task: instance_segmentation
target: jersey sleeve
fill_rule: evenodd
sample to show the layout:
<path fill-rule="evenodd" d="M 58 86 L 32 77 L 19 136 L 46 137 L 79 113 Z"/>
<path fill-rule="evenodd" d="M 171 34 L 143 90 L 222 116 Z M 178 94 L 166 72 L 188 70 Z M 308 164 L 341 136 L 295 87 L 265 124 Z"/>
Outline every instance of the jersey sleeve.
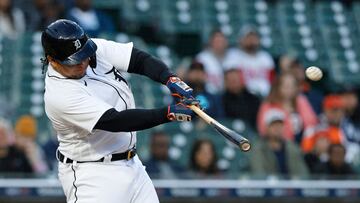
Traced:
<path fill-rule="evenodd" d="M 77 127 L 90 133 L 102 115 L 108 110 L 112 107 L 108 104 L 94 97 L 92 97 L 83 90 L 79 89 L 80 90 L 73 90 L 66 93 L 67 97 L 57 98 L 52 98 L 46 103 L 47 109 L 51 116 L 57 118 L 57 120 L 64 122 L 72 126 Z"/>
<path fill-rule="evenodd" d="M 120 43 L 103 39 L 91 39 L 98 45 L 98 49 L 97 54 L 101 55 L 104 59 L 120 71 L 127 71 L 129 66 L 132 51 L 133 47 L 133 43 L 132 42 L 126 43 Z"/>

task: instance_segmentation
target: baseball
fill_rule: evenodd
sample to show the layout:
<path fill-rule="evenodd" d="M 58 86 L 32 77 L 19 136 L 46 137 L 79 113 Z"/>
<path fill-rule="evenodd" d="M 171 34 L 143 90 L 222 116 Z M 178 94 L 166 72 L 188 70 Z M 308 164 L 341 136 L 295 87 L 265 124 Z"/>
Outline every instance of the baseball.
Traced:
<path fill-rule="evenodd" d="M 315 66 L 311 66 L 306 69 L 305 73 L 307 77 L 308 78 L 313 81 L 318 81 L 322 78 L 323 74 L 320 68 L 319 68 Z"/>

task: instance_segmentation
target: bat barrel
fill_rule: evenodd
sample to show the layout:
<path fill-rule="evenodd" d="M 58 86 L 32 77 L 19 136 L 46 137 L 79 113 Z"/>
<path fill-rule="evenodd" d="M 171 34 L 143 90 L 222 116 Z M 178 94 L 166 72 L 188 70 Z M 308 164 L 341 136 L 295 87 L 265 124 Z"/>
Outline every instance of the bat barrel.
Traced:
<path fill-rule="evenodd" d="M 242 151 L 246 152 L 250 150 L 251 146 L 250 142 L 248 140 L 244 140 L 239 143 L 239 147 Z"/>
<path fill-rule="evenodd" d="M 213 127 L 222 135 L 228 140 L 237 146 L 243 151 L 246 152 L 250 150 L 251 146 L 250 142 L 245 138 L 239 134 L 232 130 L 219 123 L 196 106 L 190 104 L 189 108 L 191 109 L 199 116 L 210 125 Z"/>
<path fill-rule="evenodd" d="M 228 140 L 233 143 L 237 146 L 243 151 L 246 152 L 250 150 L 251 146 L 250 142 L 245 138 L 236 132 L 224 126 L 218 122 L 216 121 L 212 121 L 211 124 L 216 130 Z"/>

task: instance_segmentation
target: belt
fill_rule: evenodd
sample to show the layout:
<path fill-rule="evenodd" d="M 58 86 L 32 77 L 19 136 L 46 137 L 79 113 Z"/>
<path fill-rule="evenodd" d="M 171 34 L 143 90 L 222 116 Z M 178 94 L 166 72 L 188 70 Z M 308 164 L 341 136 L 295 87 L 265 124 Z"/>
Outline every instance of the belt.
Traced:
<path fill-rule="evenodd" d="M 132 158 L 136 155 L 136 151 L 135 149 L 131 149 L 127 151 L 122 153 L 118 153 L 112 154 L 110 162 L 111 161 L 125 160 L 129 160 Z M 72 159 L 65 157 L 58 149 L 57 152 L 57 157 L 60 162 L 67 163 L 72 163 L 74 162 Z M 102 158 L 98 160 L 90 161 L 76 161 L 77 163 L 81 163 L 98 162 L 104 162 L 105 158 L 105 157 Z"/>

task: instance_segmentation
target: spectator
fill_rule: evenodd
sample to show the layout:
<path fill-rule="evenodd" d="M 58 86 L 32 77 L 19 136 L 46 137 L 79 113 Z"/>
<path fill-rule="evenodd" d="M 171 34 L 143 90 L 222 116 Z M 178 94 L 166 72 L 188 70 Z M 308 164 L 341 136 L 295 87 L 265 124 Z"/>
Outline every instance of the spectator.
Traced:
<path fill-rule="evenodd" d="M 324 174 L 328 175 L 327 178 L 336 178 L 334 179 L 340 178 L 342 179 L 351 175 L 354 175 L 354 172 L 350 165 L 345 162 L 345 158 L 346 150 L 344 146 L 340 144 L 331 144 L 329 148 L 329 160 L 325 163 L 318 165 L 316 172 L 318 174 Z"/>
<path fill-rule="evenodd" d="M 193 61 L 189 68 L 185 77 L 185 80 L 188 85 L 194 89 L 193 94 L 196 98 L 200 100 L 201 104 L 201 106 L 205 108 L 205 112 L 209 114 L 211 116 L 215 118 L 222 117 L 223 115 L 223 111 L 221 102 L 220 97 L 216 95 L 211 93 L 205 88 L 206 78 L 206 73 L 203 64 L 199 62 Z"/>
<path fill-rule="evenodd" d="M 307 165 L 311 173 L 315 173 L 316 172 L 316 168 L 319 164 L 324 163 L 327 161 L 328 161 L 328 150 L 330 145 L 330 141 L 329 141 L 327 132 L 321 131 L 314 135 L 317 137 L 315 142 L 314 147 L 312 151 L 308 153 L 306 153 L 304 157 Z"/>
<path fill-rule="evenodd" d="M 293 74 L 289 73 L 283 73 L 278 76 L 271 87 L 271 91 L 269 95 L 263 103 L 261 104 L 257 120 L 258 128 L 260 135 L 264 135 L 266 126 L 265 123 L 264 116 L 269 109 L 276 108 L 281 111 L 285 114 L 284 127 L 284 131 L 283 136 L 288 139 L 293 141 L 300 142 L 302 138 L 303 132 L 306 129 L 315 126 L 317 123 L 317 118 L 306 97 L 299 93 L 299 85 L 296 79 Z"/>
<path fill-rule="evenodd" d="M 190 157 L 190 165 L 191 173 L 194 178 L 200 178 L 215 177 L 220 176 L 220 171 L 217 166 L 217 160 L 218 162 L 217 155 L 213 143 L 209 140 L 206 139 L 196 140 L 192 147 Z"/>
<path fill-rule="evenodd" d="M 225 69 L 231 69 L 235 68 L 240 69 L 243 73 L 246 86 L 251 93 L 256 94 L 262 97 L 266 97 L 269 93 L 270 87 L 271 82 L 275 74 L 274 67 L 274 61 L 271 55 L 267 52 L 260 49 L 260 41 L 259 36 L 257 32 L 253 27 L 246 25 L 240 30 L 239 41 L 239 48 L 233 48 L 229 50 L 229 53 L 224 61 L 224 65 Z"/>
<path fill-rule="evenodd" d="M 51 134 L 48 139 L 41 147 L 43 151 L 46 155 L 45 157 L 48 168 L 53 172 L 55 172 L 57 171 L 58 161 L 56 158 L 56 151 L 59 145 L 59 143 L 57 139 L 57 136 L 53 134 Z M 53 129 L 52 129 L 53 131 L 51 132 L 56 133 Z"/>
<path fill-rule="evenodd" d="M 0 172 L 5 173 L 29 173 L 33 172 L 32 168 L 24 152 L 25 151 L 20 150 L 15 146 L 13 145 L 14 135 L 13 131 L 9 122 L 2 118 L 0 118 Z"/>
<path fill-rule="evenodd" d="M 330 144 L 341 144 L 345 138 L 345 136 L 340 126 L 342 121 L 344 117 L 344 105 L 343 101 L 339 95 L 329 95 L 324 98 L 323 104 L 323 113 L 320 117 L 320 123 L 312 129 L 310 129 L 306 132 L 301 144 L 304 152 L 307 153 L 313 150 L 315 144 L 319 136 L 318 137 L 319 132 L 323 132 L 327 139 L 329 140 Z"/>
<path fill-rule="evenodd" d="M 209 39 L 208 46 L 203 50 L 196 56 L 196 60 L 204 64 L 205 69 L 207 76 L 207 89 L 213 93 L 220 93 L 223 89 L 223 73 L 224 69 L 223 66 L 224 60 L 227 56 L 228 52 L 228 42 L 225 36 L 220 30 L 216 29 L 211 34 Z"/>
<path fill-rule="evenodd" d="M 347 153 L 346 156 L 346 160 L 351 162 L 354 165 L 360 166 L 360 123 L 359 119 L 360 109 L 358 103 L 358 97 L 354 88 L 346 88 L 340 95 L 344 104 L 344 118 L 341 123 L 341 128 L 345 134 L 346 140 L 346 145 L 345 143 Z"/>
<path fill-rule="evenodd" d="M 68 11 L 67 16 L 68 19 L 76 22 L 83 28 L 86 33 L 92 37 L 96 37 L 100 35 L 98 34 L 105 33 L 110 33 L 115 31 L 114 24 L 111 18 L 106 15 L 105 13 L 101 12 L 94 8 L 93 9 L 92 0 L 75 0 L 75 7 L 74 7 Z"/>
<path fill-rule="evenodd" d="M 150 150 L 151 156 L 149 160 L 144 163 L 146 170 L 149 174 L 149 176 L 153 178 L 170 179 L 182 177 L 185 172 L 185 169 L 176 163 L 169 159 L 169 156 L 168 152 L 169 148 L 169 136 L 164 132 L 162 131 L 152 132 Z"/>
<path fill-rule="evenodd" d="M 34 173 L 42 174 L 47 172 L 48 170 L 44 157 L 44 155 L 40 148 L 36 142 L 35 139 L 37 135 L 37 126 L 36 119 L 29 115 L 22 115 L 17 121 L 15 125 L 15 133 L 16 137 L 15 142 L 16 147 L 24 153 L 31 166 Z"/>
<path fill-rule="evenodd" d="M 289 72 L 291 69 L 292 64 L 295 59 L 292 57 L 288 55 L 281 55 L 281 56 L 276 59 L 278 59 L 275 64 L 277 65 L 275 65 L 276 73 L 278 74 L 286 72 Z"/>
<path fill-rule="evenodd" d="M 260 99 L 248 91 L 245 86 L 241 71 L 237 69 L 230 69 L 225 72 L 225 91 L 223 95 L 223 105 L 226 117 L 233 118 L 241 119 L 248 123 L 256 130 L 256 118 L 257 114 L 260 104 Z"/>
<path fill-rule="evenodd" d="M 316 142 L 318 138 L 317 133 L 321 131 L 326 132 L 327 138 L 331 144 L 344 144 L 347 149 L 349 148 L 351 150 L 347 150 L 346 158 L 347 162 L 352 162 L 354 158 L 359 157 L 359 144 L 357 140 L 350 139 L 350 135 L 348 136 L 344 133 L 346 132 L 343 128 L 343 124 L 345 116 L 344 105 L 345 105 L 344 101 L 341 96 L 336 94 L 332 94 L 325 97 L 323 104 L 323 113 L 320 117 L 320 123 L 315 127 L 310 129 L 306 132 L 301 144 L 302 148 L 305 153 L 312 151 Z"/>
<path fill-rule="evenodd" d="M 276 109 L 269 109 L 264 116 L 265 130 L 264 135 L 254 147 L 251 153 L 250 165 L 251 165 L 252 172 L 256 175 L 264 176 L 265 175 L 283 175 L 292 177 L 293 176 L 304 176 L 308 175 L 308 170 L 302 156 L 301 152 L 299 148 L 295 143 L 290 140 L 285 139 L 285 136 L 283 135 L 284 131 L 286 116 L 284 112 L 280 110 Z"/>
<path fill-rule="evenodd" d="M 322 110 L 322 101 L 324 96 L 323 92 L 322 92 L 317 89 L 312 87 L 311 83 L 307 80 L 306 81 L 305 72 L 305 68 L 304 68 L 302 63 L 297 59 L 284 56 L 282 56 L 280 60 L 280 65 L 283 67 L 280 67 L 282 73 L 284 73 L 289 72 L 293 74 L 299 83 L 300 87 L 300 92 L 306 96 L 316 114 L 320 114 Z M 290 59 L 285 59 L 288 58 Z"/>
<path fill-rule="evenodd" d="M 15 39 L 25 31 L 25 20 L 23 12 L 19 9 L 12 6 L 12 0 L 0 0 L 0 35 L 11 39 Z"/>
<path fill-rule="evenodd" d="M 40 31 L 47 27 L 47 25 L 48 25 L 56 19 L 61 18 L 63 15 L 64 10 L 64 6 L 62 3 L 63 0 L 17 0 L 17 6 L 18 5 L 24 10 L 26 23 L 26 29 L 29 31 Z"/>
<path fill-rule="evenodd" d="M 49 3 L 45 4 L 44 8 L 41 11 L 40 21 L 38 25 L 36 30 L 43 30 L 51 23 L 60 18 L 64 15 L 63 12 L 63 5 L 55 1 L 51 2 L 50 0 Z"/>
<path fill-rule="evenodd" d="M 342 93 L 341 94 L 345 103 L 344 105 L 345 115 L 349 120 L 349 122 L 353 123 L 356 127 L 360 127 L 360 112 L 359 99 L 357 93 L 357 89 L 353 87 L 346 87 Z"/>

